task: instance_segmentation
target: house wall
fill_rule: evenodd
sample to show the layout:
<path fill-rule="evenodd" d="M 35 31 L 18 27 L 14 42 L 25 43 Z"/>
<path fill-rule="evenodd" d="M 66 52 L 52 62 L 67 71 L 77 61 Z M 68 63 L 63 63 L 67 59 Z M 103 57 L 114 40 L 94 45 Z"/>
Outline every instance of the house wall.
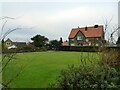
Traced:
<path fill-rule="evenodd" d="M 86 38 L 89 40 L 87 41 L 91 43 L 91 46 L 100 46 L 102 43 L 102 38 L 98 37 L 93 37 L 95 38 Z"/>
<path fill-rule="evenodd" d="M 99 37 L 87 38 L 80 32 L 78 32 L 76 36 L 74 37 L 76 38 L 69 39 L 69 45 L 72 46 L 98 46 L 102 45 L 102 41 L 104 40 L 104 35 L 101 37 Z M 77 40 L 78 35 L 79 36 L 82 36 L 83 37 L 82 40 Z M 90 43 L 86 45 L 85 43 L 84 45 L 85 42 Z"/>
<path fill-rule="evenodd" d="M 76 38 L 69 39 L 69 45 L 71 46 L 80 46 L 84 44 L 82 43 L 86 40 L 85 39 L 84 35 L 80 32 L 78 32 L 75 37 Z M 77 40 L 78 35 L 79 36 L 82 36 L 83 37 L 82 40 Z M 73 45 L 73 44 L 74 44 L 75 45 Z"/>
<path fill-rule="evenodd" d="M 9 39 L 4 42 L 4 47 L 7 48 L 15 44 L 10 40 Z M 9 43 L 9 44 L 8 45 L 8 43 Z"/>

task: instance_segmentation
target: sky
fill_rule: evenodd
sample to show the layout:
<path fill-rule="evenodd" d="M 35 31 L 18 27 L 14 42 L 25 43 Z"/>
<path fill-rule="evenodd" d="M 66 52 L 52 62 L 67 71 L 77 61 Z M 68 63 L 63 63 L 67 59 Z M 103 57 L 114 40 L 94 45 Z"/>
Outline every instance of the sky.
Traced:
<path fill-rule="evenodd" d="M 112 19 L 112 20 L 109 25 L 109 30 L 107 34 L 106 33 L 106 38 L 108 38 L 113 29 L 118 25 L 118 1 L 120 0 L 107 0 L 105 1 L 101 0 L 95 1 L 97 0 L 91 0 L 91 2 L 87 0 L 83 1 L 76 0 L 73 2 L 72 0 L 60 1 L 51 0 L 51 1 L 46 0 L 44 1 L 40 0 L 40 2 L 37 2 L 37 0 L 34 1 L 32 0 L 24 2 L 20 2 L 8 0 L 7 1 L 6 3 L 5 1 L 0 4 L 0 10 L 1 12 L 0 17 L 6 16 L 11 17 L 16 19 L 13 20 L 9 19 L 6 24 L 4 28 L 4 32 L 3 33 L 7 31 L 9 29 L 18 28 L 16 27 L 22 28 L 22 29 L 14 31 L 7 36 L 6 39 L 9 38 L 13 40 L 14 41 L 25 41 L 27 42 L 31 40 L 29 39 L 38 34 L 43 35 L 50 39 L 51 40 L 55 39 L 59 40 L 61 36 L 63 39 L 64 40 L 68 40 L 68 37 L 72 28 L 90 26 L 92 26 L 96 24 L 100 25 L 104 25 L 107 18 L 108 22 Z M 2 24 L 6 21 L 4 20 L 3 19 L 0 23 L 2 22 Z M 117 39 L 117 33 L 115 36 L 115 39 Z"/>

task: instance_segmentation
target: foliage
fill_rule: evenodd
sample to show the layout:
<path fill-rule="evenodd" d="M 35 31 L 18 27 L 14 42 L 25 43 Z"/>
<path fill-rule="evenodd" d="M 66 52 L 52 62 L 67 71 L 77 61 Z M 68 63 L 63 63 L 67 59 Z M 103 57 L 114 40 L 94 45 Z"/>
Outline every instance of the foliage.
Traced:
<path fill-rule="evenodd" d="M 54 50 L 58 50 L 60 45 L 61 45 L 61 42 L 56 40 L 51 40 L 49 46 L 50 44 L 50 49 Z"/>
<path fill-rule="evenodd" d="M 57 84 L 55 84 L 54 88 L 61 88 L 65 90 L 73 89 L 74 90 L 78 90 L 82 88 L 83 89 L 87 88 L 94 89 L 102 89 L 113 88 L 117 88 L 117 84 L 116 82 L 118 79 L 117 73 L 115 69 L 114 68 L 106 67 L 101 67 L 101 69 L 94 69 L 89 67 L 85 67 L 79 66 L 80 67 L 69 66 L 67 70 L 65 70 L 61 71 L 61 73 L 57 80 L 58 81 Z"/>
<path fill-rule="evenodd" d="M 44 36 L 38 35 L 37 35 L 32 38 L 30 39 L 32 40 L 34 45 L 37 47 L 42 48 L 40 47 L 45 47 L 46 44 L 48 40 L 48 38 Z"/>
<path fill-rule="evenodd" d="M 99 60 L 98 64 L 93 64 L 92 61 L 90 66 L 87 66 L 86 62 L 83 56 L 81 56 L 82 60 L 81 58 L 81 65 L 78 67 L 73 66 L 69 66 L 68 69 L 64 70 L 62 70 L 58 78 L 57 79 L 57 83 L 50 86 L 53 88 L 61 88 L 65 90 L 73 89 L 74 90 L 78 90 L 82 88 L 83 90 L 83 88 L 100 89 L 100 90 L 102 89 L 119 88 L 120 88 L 120 68 L 119 70 L 120 64 L 120 59 L 118 58 L 119 56 L 118 52 L 114 50 L 110 50 L 112 51 L 105 51 L 98 53 L 100 61 Z M 88 61 L 89 59 L 89 54 L 87 57 Z M 93 60 L 95 60 L 94 58 Z"/>
<path fill-rule="evenodd" d="M 101 64 L 104 66 L 109 66 L 114 68 L 118 66 L 120 66 L 120 56 L 119 58 L 120 54 L 117 50 L 112 49 L 114 50 L 106 50 L 104 47 L 104 51 L 101 52 L 100 55 L 101 60 L 100 63 Z"/>
<path fill-rule="evenodd" d="M 63 42 L 62 37 L 60 37 L 60 38 L 60 42 L 59 40 L 60 44 L 61 46 Z"/>

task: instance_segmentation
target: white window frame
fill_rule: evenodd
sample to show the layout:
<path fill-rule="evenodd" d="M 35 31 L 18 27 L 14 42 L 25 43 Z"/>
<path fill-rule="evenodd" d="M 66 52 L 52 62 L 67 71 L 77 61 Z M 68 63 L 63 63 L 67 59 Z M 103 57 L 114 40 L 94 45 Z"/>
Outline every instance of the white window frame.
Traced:
<path fill-rule="evenodd" d="M 90 47 L 92 45 L 90 41 L 89 44 Z"/>
<path fill-rule="evenodd" d="M 83 36 L 77 36 L 77 40 L 83 40 Z"/>
<path fill-rule="evenodd" d="M 90 39 L 86 39 L 86 42 L 90 41 L 88 40 Z"/>
<path fill-rule="evenodd" d="M 75 46 L 75 44 L 73 43 L 69 44 L 72 46 Z"/>
<path fill-rule="evenodd" d="M 97 44 L 96 42 L 96 46 L 99 46 L 98 42 Z"/>

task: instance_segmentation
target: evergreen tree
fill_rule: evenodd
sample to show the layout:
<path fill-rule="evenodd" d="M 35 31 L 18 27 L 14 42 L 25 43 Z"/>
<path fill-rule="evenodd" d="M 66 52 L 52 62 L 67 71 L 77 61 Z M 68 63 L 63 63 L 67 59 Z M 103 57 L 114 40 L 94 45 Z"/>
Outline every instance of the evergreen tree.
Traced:
<path fill-rule="evenodd" d="M 31 39 L 33 42 L 34 46 L 39 47 L 40 47 L 40 48 L 45 46 L 45 45 L 48 40 L 49 39 L 44 36 L 38 35 L 37 35 L 32 38 Z"/>

